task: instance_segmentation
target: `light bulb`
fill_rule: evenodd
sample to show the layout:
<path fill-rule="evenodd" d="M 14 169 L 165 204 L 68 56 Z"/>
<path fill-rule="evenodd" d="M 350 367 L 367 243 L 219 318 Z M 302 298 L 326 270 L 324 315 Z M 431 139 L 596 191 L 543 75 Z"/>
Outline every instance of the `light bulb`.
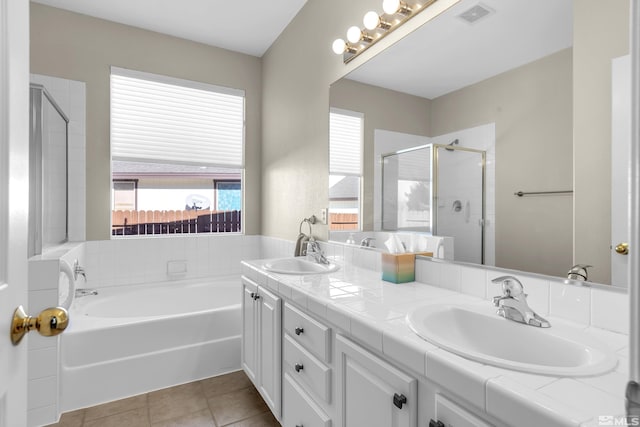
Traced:
<path fill-rule="evenodd" d="M 364 26 L 369 30 L 373 30 L 377 28 L 380 22 L 380 18 L 378 14 L 374 11 L 369 11 L 364 15 L 363 22 Z"/>
<path fill-rule="evenodd" d="M 362 32 L 360 28 L 356 26 L 353 26 L 348 29 L 347 34 L 347 40 L 352 43 L 356 43 L 359 42 L 362 38 Z"/>
<path fill-rule="evenodd" d="M 332 49 L 334 53 L 339 55 L 344 53 L 346 48 L 346 42 L 342 39 L 335 39 L 332 45 Z"/>
<path fill-rule="evenodd" d="M 391 15 L 396 13 L 399 9 L 401 4 L 401 0 L 384 0 L 382 8 L 385 13 Z"/>

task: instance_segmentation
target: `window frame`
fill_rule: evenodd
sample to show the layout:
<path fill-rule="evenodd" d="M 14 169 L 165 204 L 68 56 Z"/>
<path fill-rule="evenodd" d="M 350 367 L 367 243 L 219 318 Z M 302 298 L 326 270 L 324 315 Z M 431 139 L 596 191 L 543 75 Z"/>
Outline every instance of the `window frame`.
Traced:
<path fill-rule="evenodd" d="M 216 85 L 151 73 L 111 66 L 110 81 L 110 119 L 114 113 L 114 102 L 111 78 L 114 74 L 138 79 L 181 87 L 241 97 L 242 101 L 242 114 L 241 143 L 239 160 L 240 164 L 236 165 L 229 163 L 220 164 L 216 163 L 206 163 L 198 162 L 196 157 L 193 162 L 162 160 L 150 160 L 139 158 L 114 157 L 113 148 L 113 119 L 110 124 L 110 166 L 115 160 L 153 163 L 164 165 L 179 165 L 210 166 L 229 170 L 240 175 L 239 179 L 229 179 L 228 181 L 239 182 L 241 189 L 241 208 L 237 211 L 240 216 L 239 227 L 238 231 L 210 233 L 203 234 L 245 234 L 245 217 L 246 197 L 245 186 L 246 182 L 245 175 L 246 140 L 246 94 L 244 90 Z M 135 181 L 138 179 L 114 178 L 113 166 L 111 166 L 111 187 L 115 182 Z M 135 198 L 136 210 L 139 206 L 138 199 L 138 186 L 137 181 L 135 185 Z M 111 224 L 111 238 L 120 238 L 123 236 L 113 233 L 113 224 Z M 113 191 L 111 205 L 113 213 L 114 209 Z M 139 237 L 154 237 L 151 235 L 145 235 Z M 215 186 L 213 195 L 217 197 Z M 190 233 L 183 233 L 190 236 Z"/>
<path fill-rule="evenodd" d="M 329 231 L 334 232 L 355 232 L 362 231 L 363 227 L 363 205 L 364 187 L 363 183 L 364 165 L 364 146 L 365 120 L 365 114 L 354 110 L 350 110 L 342 108 L 332 107 L 330 109 L 330 115 L 335 114 L 358 118 L 360 122 L 359 154 L 358 158 L 359 164 L 359 170 L 358 174 L 344 174 L 332 173 L 331 166 L 331 155 L 329 152 L 329 176 L 357 176 L 359 184 L 357 205 L 358 213 L 357 212 L 358 223 L 355 229 L 351 230 L 332 230 L 331 228 L 332 222 L 330 221 L 331 213 L 331 209 L 329 209 Z M 330 119 L 329 131 L 329 135 L 331 135 L 331 121 Z M 331 137 L 329 143 L 329 148 L 331 151 Z M 332 199 L 329 197 L 329 205 Z"/>

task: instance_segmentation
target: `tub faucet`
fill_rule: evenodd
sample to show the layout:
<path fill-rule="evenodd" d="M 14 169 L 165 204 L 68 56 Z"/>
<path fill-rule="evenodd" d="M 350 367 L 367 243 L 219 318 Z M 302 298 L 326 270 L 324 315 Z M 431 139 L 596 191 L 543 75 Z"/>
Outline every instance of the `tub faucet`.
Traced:
<path fill-rule="evenodd" d="M 312 258 L 316 263 L 328 265 L 330 263 L 322 251 L 317 241 L 311 239 L 307 244 L 307 249 L 306 253 L 308 257 Z"/>
<path fill-rule="evenodd" d="M 494 297 L 493 302 L 494 306 L 498 307 L 497 314 L 507 319 L 537 327 L 547 328 L 551 326 L 549 322 L 538 315 L 529 307 L 527 302 L 522 283 L 516 278 L 512 276 L 502 276 L 493 279 L 491 283 L 501 283 L 502 287 L 503 295 Z"/>
<path fill-rule="evenodd" d="M 375 246 L 374 242 L 375 242 L 376 239 L 373 237 L 367 237 L 363 239 L 362 239 L 360 243 L 360 246 L 363 247 L 367 247 L 374 248 Z"/>
<path fill-rule="evenodd" d="M 87 278 L 85 269 L 81 266 L 80 267 L 79 262 L 77 259 L 74 261 L 73 272 L 74 276 L 74 280 L 78 280 L 78 276 L 82 275 L 84 279 L 84 280 L 86 284 Z"/>
<path fill-rule="evenodd" d="M 572 267 L 568 272 L 568 279 L 575 280 L 587 281 L 588 277 L 587 268 L 592 267 L 591 265 L 577 264 Z"/>

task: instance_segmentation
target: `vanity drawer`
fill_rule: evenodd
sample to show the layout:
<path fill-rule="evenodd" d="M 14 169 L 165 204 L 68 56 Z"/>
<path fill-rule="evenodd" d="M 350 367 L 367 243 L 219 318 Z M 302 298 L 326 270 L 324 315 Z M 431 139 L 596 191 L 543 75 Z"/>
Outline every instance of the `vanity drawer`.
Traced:
<path fill-rule="evenodd" d="M 294 340 L 302 345 L 308 350 L 323 361 L 329 363 L 330 361 L 330 347 L 331 329 L 323 324 L 317 321 L 301 311 L 285 302 L 284 313 L 284 329 Z"/>
<path fill-rule="evenodd" d="M 330 403 L 331 377 L 331 369 L 294 341 L 292 337 L 285 333 L 284 348 L 284 361 L 285 367 L 292 377 L 308 386 L 311 391 L 328 403 Z"/>
<path fill-rule="evenodd" d="M 285 372 L 284 378 L 283 393 L 284 408 L 283 419 L 283 427 L 331 427 L 331 421 L 329 417 L 297 383 Z"/>

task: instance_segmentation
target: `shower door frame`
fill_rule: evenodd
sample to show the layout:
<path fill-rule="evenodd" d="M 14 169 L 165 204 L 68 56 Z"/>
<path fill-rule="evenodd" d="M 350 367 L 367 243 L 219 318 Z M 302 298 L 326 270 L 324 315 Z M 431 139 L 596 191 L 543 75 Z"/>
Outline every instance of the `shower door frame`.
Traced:
<path fill-rule="evenodd" d="M 69 189 L 69 118 L 42 84 L 30 83 L 30 127 L 29 132 L 30 160 L 29 219 L 29 228 L 28 257 L 42 253 L 43 241 L 43 164 L 42 159 L 43 145 L 43 126 L 44 106 L 43 97 L 47 100 L 65 122 L 65 175 L 66 179 L 65 196 L 67 205 L 65 211 L 65 239 L 61 243 L 68 241 L 69 231 L 69 214 L 68 209 Z"/>
<path fill-rule="evenodd" d="M 432 166 L 431 170 L 432 176 L 432 205 L 435 209 L 432 208 L 431 219 L 433 226 L 431 227 L 432 235 L 438 235 L 438 208 L 439 184 L 438 180 L 439 164 L 439 156 L 437 148 L 442 148 L 451 151 L 463 151 L 481 154 L 482 196 L 482 202 L 480 223 L 481 255 L 481 260 L 480 264 L 485 265 L 485 239 L 486 217 L 486 151 L 457 146 L 438 144 L 427 144 L 432 146 Z"/>
<path fill-rule="evenodd" d="M 407 148 L 392 152 L 384 153 L 380 155 L 381 169 L 381 196 L 380 201 L 381 205 L 380 218 L 380 231 L 399 231 L 396 225 L 396 230 L 390 230 L 385 228 L 385 208 L 384 204 L 385 200 L 384 169 L 385 169 L 384 162 L 386 157 L 408 153 L 424 149 L 430 149 L 431 151 L 430 160 L 433 165 L 433 151 L 432 146 L 435 144 L 429 143 L 421 145 Z M 433 210 L 433 206 L 429 206 L 429 232 L 431 235 L 435 235 L 433 227 L 434 219 L 432 212 Z M 430 169 L 430 179 L 431 179 L 429 187 L 430 198 L 432 205 L 434 199 L 433 168 Z M 411 232 L 411 230 L 399 230 L 405 232 Z"/>

